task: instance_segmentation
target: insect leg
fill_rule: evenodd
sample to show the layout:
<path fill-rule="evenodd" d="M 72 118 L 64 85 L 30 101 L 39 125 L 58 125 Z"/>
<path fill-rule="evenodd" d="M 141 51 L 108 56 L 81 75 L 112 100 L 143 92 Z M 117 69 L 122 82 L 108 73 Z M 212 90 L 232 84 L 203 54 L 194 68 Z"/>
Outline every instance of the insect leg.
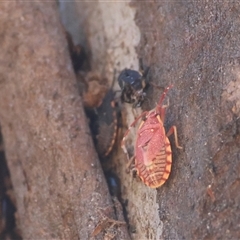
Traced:
<path fill-rule="evenodd" d="M 171 134 L 174 134 L 175 142 L 176 147 L 180 149 L 181 149 L 183 148 L 179 145 L 178 141 L 177 130 L 176 126 L 172 126 L 169 130 L 166 135 L 167 135 L 168 138 Z"/>
<path fill-rule="evenodd" d="M 135 156 L 134 156 L 130 159 L 129 160 L 129 161 L 127 165 L 126 166 L 126 172 L 129 173 L 131 169 L 130 169 L 132 164 L 135 159 Z"/>
<path fill-rule="evenodd" d="M 168 86 L 164 91 L 160 98 L 159 103 L 158 101 L 158 106 L 161 106 L 166 95 L 169 90 L 169 89 L 173 87 L 173 84 L 172 84 Z"/>
<path fill-rule="evenodd" d="M 134 122 L 133 122 L 125 133 L 121 143 L 121 148 L 123 149 L 124 153 L 128 154 L 127 153 L 127 150 L 125 145 L 125 141 L 127 136 L 129 133 L 131 128 L 135 126 L 135 125 L 138 121 L 139 119 L 143 117 L 147 112 L 148 114 L 148 111 L 144 111 L 140 116 L 136 118 Z"/>
<path fill-rule="evenodd" d="M 130 173 L 131 177 L 134 178 L 136 177 L 137 170 L 134 164 L 133 163 L 135 159 L 135 156 L 133 156 L 129 161 L 129 162 L 126 167 L 126 173 Z"/>
<path fill-rule="evenodd" d="M 135 120 L 137 117 L 137 113 L 136 109 L 132 106 L 131 111 L 132 109 L 132 113 L 134 117 Z"/>
<path fill-rule="evenodd" d="M 169 106 L 169 99 L 167 99 L 167 104 L 162 106 L 161 105 L 160 111 L 159 115 L 160 113 L 160 117 L 163 123 L 164 123 L 165 119 L 166 108 Z"/>

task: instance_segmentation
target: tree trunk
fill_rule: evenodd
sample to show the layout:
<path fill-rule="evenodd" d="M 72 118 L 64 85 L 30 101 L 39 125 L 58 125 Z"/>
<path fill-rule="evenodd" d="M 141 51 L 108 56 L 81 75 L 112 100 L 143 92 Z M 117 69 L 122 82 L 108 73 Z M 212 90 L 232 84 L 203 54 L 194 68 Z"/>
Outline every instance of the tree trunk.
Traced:
<path fill-rule="evenodd" d="M 162 187 L 156 190 L 148 188 L 137 178 L 132 178 L 126 171 L 126 157 L 120 148 L 121 130 L 115 148 L 111 156 L 110 170 L 115 172 L 121 180 L 121 197 L 126 206 L 132 239 L 240 239 L 240 229 L 239 193 L 240 185 L 240 103 L 239 50 L 240 6 L 239 2 L 213 2 L 165 1 L 103 2 L 99 1 L 93 2 L 61 2 L 60 6 L 63 22 L 74 38 L 75 42 L 80 42 L 88 48 L 92 68 L 108 78 L 109 86 L 120 71 L 125 68 L 140 69 L 139 60 L 150 69 L 147 77 L 150 82 L 163 88 L 173 83 L 174 87 L 168 94 L 169 104 L 165 120 L 166 129 L 173 125 L 177 126 L 180 144 L 184 150 L 176 149 L 172 136 L 173 163 L 170 177 Z M 88 239 L 93 230 L 102 219 L 98 210 L 112 204 L 93 148 L 82 107 L 80 98 L 77 94 L 74 76 L 71 68 L 66 46 L 54 4 L 26 3 L 11 3 L 1 4 L 1 59 L 0 118 L 6 153 L 16 195 L 19 218 L 24 238 L 73 238 Z M 162 92 L 150 84 L 142 110 L 153 109 Z M 134 118 L 131 106 L 123 104 L 121 109 L 125 131 Z M 134 131 L 128 136 L 127 149 L 131 155 L 136 136 Z M 115 83 L 114 89 L 119 90 Z M 101 240 L 103 235 L 97 235 Z"/>
<path fill-rule="evenodd" d="M 107 209 L 109 219 L 114 217 L 112 203 L 98 158 L 94 149 L 82 104 L 76 85 L 76 81 L 69 56 L 64 30 L 61 25 L 56 3 L 51 3 L 11 1 L 1 3 L 0 16 L 0 39 L 1 45 L 0 66 L 0 122 L 4 141 L 6 156 L 11 175 L 17 203 L 18 220 L 24 239 L 89 239 L 95 228 L 105 217 L 100 209 Z M 120 239 L 128 238 L 124 230 L 117 235 Z M 103 231 L 95 238 L 103 240 Z"/>
<path fill-rule="evenodd" d="M 173 83 L 174 87 L 168 94 L 169 106 L 166 117 L 166 129 L 175 124 L 178 130 L 179 142 L 183 147 L 183 151 L 176 149 L 174 141 L 171 137 L 173 156 L 173 162 L 172 171 L 168 180 L 160 189 L 154 190 L 148 188 L 136 178 L 132 178 L 126 174 L 124 156 L 120 147 L 121 136 L 119 137 L 118 148 L 113 155 L 112 169 L 117 173 L 121 180 L 122 188 L 122 199 L 128 201 L 127 209 L 130 226 L 135 230 L 131 237 L 135 239 L 212 239 L 220 238 L 238 239 L 240 235 L 239 217 L 240 187 L 239 177 L 240 167 L 239 163 L 240 141 L 240 105 L 239 50 L 240 4 L 231 2 L 203 2 L 175 1 L 163 2 L 135 1 L 130 5 L 128 1 L 111 3 L 95 2 L 78 2 L 73 5 L 79 19 L 79 24 L 86 34 L 92 54 L 93 67 L 110 75 L 113 68 L 119 72 L 125 68 L 140 69 L 138 59 L 142 60 L 144 66 L 150 68 L 147 80 L 163 88 Z M 147 93 L 147 99 L 143 106 L 144 110 L 153 109 L 161 94 L 159 89 L 150 87 Z M 122 110 L 123 119 L 129 127 L 134 118 L 131 107 L 123 103 Z M 127 147 L 129 151 L 133 148 L 136 134 L 132 133 L 128 138 Z"/>

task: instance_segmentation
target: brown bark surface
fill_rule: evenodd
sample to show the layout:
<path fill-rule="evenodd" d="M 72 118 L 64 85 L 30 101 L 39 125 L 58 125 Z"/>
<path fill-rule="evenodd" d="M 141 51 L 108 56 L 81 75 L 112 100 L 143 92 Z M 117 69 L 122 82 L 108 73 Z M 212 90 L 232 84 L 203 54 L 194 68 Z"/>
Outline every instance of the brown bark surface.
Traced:
<path fill-rule="evenodd" d="M 154 2 L 135 1 L 133 5 L 137 11 L 136 22 L 141 32 L 141 40 L 138 51 L 144 65 L 150 67 L 148 79 L 161 87 L 175 84 L 168 96 L 170 105 L 166 117 L 166 128 L 174 125 L 178 126 L 179 142 L 183 150 L 177 150 L 172 137 L 173 165 L 169 180 L 157 192 L 158 214 L 161 220 L 162 239 L 240 239 L 240 212 L 239 208 L 240 196 L 239 192 L 240 186 L 240 66 L 239 55 L 240 4 L 236 2 L 176 1 L 160 1 Z M 60 26 L 55 4 L 1 2 L 0 19 L 0 41 L 2 50 L 0 57 L 0 119 L 7 157 L 17 201 L 19 220 L 24 238 L 40 238 L 88 239 L 93 230 L 101 220 L 101 215 L 98 210 L 112 204 L 96 157 L 76 87 L 75 79 L 67 52 L 67 46 Z M 128 180 L 122 178 L 122 194 L 130 190 L 140 196 L 128 204 L 129 209 L 134 203 L 141 214 L 129 217 L 133 224 L 138 221 L 144 226 L 152 219 L 141 210 L 152 209 L 147 202 L 152 192 L 144 193 L 146 188 L 141 182 L 134 179 L 128 183 L 130 176 L 125 173 L 124 157 L 120 149 L 115 165 L 116 173 L 121 168 Z M 162 91 L 150 87 L 147 93 L 148 100 L 144 104 L 143 109 L 153 109 Z M 143 232 L 142 239 L 156 239 L 149 229 L 138 225 L 137 232 Z M 108 46 L 98 45 L 101 56 L 106 56 Z M 96 37 L 98 43 L 105 40 Z M 89 10 L 94 9 L 94 3 Z"/>
<path fill-rule="evenodd" d="M 109 217 L 113 217 L 112 204 L 97 156 L 94 150 L 89 130 L 83 109 L 81 100 L 76 87 L 76 82 L 68 52 L 68 48 L 55 3 L 39 2 L 6 1 L 0 3 L 0 42 L 1 46 L 0 63 L 0 121 L 6 156 L 17 201 L 18 221 L 24 239 L 88 239 L 96 226 L 102 220 L 102 216 L 99 212 L 100 208 L 110 208 Z M 120 235 L 123 240 L 128 237 L 123 231 Z M 95 238 L 102 239 L 102 233 Z"/>
<path fill-rule="evenodd" d="M 180 144 L 184 147 L 184 151 L 177 150 L 173 142 L 173 168 L 168 182 L 158 190 L 159 213 L 163 224 L 163 239 L 240 239 L 240 211 L 239 207 L 240 199 L 240 118 L 240 77 L 239 73 L 240 65 L 239 56 L 240 34 L 240 6 L 239 2 L 213 1 L 163 1 L 151 2 L 145 1 L 134 5 L 137 9 L 136 21 L 142 33 L 139 56 L 144 60 L 144 64 L 151 67 L 149 78 L 159 86 L 167 86 L 174 83 L 174 89 L 169 92 L 170 105 L 167 115 L 166 121 L 167 128 L 174 124 L 178 126 L 179 140 Z M 150 106 L 154 105 L 161 93 L 156 88 L 153 93 L 154 98 Z M 145 108 L 149 108 L 147 102 Z"/>

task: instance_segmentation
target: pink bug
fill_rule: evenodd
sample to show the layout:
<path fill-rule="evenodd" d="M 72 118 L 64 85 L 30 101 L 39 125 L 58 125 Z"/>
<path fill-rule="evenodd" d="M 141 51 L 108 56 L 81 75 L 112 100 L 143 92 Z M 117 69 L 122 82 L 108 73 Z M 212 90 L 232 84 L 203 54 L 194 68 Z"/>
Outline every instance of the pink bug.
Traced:
<path fill-rule="evenodd" d="M 127 155 L 127 150 L 125 145 L 125 141 L 130 129 L 136 125 L 140 118 L 143 118 L 138 128 L 135 146 L 135 153 L 131 160 L 131 163 L 135 158 L 135 168 L 139 177 L 145 184 L 151 188 L 157 188 L 164 184 L 168 178 L 171 170 L 172 160 L 172 153 L 170 143 L 168 137 L 172 134 L 174 134 L 176 147 L 182 150 L 182 148 L 178 143 L 177 131 L 176 126 L 172 126 L 166 134 L 164 126 L 165 114 L 166 109 L 169 105 L 162 105 L 168 90 L 174 86 L 170 84 L 164 91 L 156 107 L 150 111 L 145 111 L 131 124 L 129 128 L 124 135 L 121 145 L 123 150 Z"/>

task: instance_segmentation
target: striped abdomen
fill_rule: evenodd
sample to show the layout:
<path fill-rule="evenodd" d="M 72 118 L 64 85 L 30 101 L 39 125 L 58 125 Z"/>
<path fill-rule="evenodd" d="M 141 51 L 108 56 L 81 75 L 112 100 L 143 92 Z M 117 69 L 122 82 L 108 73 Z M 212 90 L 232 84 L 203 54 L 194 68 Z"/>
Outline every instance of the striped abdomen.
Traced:
<path fill-rule="evenodd" d="M 172 155 L 170 143 L 168 138 L 166 136 L 165 138 L 165 142 L 161 148 L 152 159 L 143 159 L 143 161 L 139 161 L 139 159 L 135 158 L 135 166 L 137 170 L 138 175 L 144 183 L 148 186 L 152 188 L 157 188 L 164 184 L 165 182 L 168 178 L 171 170 L 172 160 Z M 148 150 L 149 145 L 148 147 L 147 144 L 143 149 L 142 147 L 142 152 L 141 157 L 147 156 L 149 154 L 145 154 Z"/>

